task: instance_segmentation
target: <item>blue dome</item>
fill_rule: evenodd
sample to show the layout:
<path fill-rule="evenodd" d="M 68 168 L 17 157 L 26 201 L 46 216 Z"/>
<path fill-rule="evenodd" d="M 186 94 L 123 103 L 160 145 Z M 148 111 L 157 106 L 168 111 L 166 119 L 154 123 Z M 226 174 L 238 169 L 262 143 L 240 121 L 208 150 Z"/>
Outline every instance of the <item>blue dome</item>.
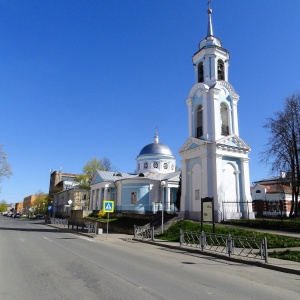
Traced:
<path fill-rule="evenodd" d="M 159 143 L 154 143 L 156 142 L 147 145 L 141 150 L 139 155 L 150 155 L 155 154 L 168 155 L 173 156 L 171 151 L 169 147 L 166 145 Z"/>

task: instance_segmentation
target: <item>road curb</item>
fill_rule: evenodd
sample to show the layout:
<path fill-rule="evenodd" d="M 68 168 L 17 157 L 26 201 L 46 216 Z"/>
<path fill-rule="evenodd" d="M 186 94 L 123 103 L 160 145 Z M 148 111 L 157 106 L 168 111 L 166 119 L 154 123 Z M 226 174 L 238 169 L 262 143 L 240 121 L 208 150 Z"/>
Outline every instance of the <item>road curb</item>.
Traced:
<path fill-rule="evenodd" d="M 161 242 L 150 241 L 146 241 L 132 238 L 134 241 L 138 241 L 139 242 L 162 247 L 184 251 L 192 253 L 195 253 L 207 256 L 215 257 L 223 260 L 246 264 L 251 265 L 253 265 L 264 268 L 277 271 L 296 275 L 300 275 L 300 270 L 297 270 L 270 264 L 271 263 L 265 263 L 258 261 L 253 261 L 245 259 L 235 257 L 231 257 L 220 254 L 213 252 L 205 252 L 200 250 L 182 247 L 174 245 L 165 244 Z"/>

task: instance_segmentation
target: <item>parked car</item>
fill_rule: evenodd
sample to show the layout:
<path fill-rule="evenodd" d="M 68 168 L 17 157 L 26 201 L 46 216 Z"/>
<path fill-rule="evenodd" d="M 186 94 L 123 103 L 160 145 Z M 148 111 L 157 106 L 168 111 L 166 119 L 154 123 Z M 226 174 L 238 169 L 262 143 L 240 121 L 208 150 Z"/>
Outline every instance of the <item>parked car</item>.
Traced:
<path fill-rule="evenodd" d="M 16 215 L 15 213 L 13 217 L 16 218 L 20 218 L 21 217 L 21 213 L 16 213 Z"/>
<path fill-rule="evenodd" d="M 38 219 L 43 219 L 44 217 L 44 215 L 40 214 L 38 214 L 34 216 Z"/>

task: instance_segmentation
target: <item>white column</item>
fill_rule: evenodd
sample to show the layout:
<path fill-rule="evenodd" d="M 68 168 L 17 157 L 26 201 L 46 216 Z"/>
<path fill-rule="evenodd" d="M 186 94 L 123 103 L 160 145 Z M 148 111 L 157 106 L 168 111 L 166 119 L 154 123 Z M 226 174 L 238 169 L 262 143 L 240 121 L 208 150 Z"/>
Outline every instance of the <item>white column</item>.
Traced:
<path fill-rule="evenodd" d="M 191 106 L 192 102 L 192 99 L 190 98 L 189 97 L 186 101 L 186 103 L 188 107 L 188 135 L 189 137 L 193 136 L 192 129 L 192 118 L 193 114 Z"/>
<path fill-rule="evenodd" d="M 232 111 L 233 118 L 232 123 L 233 121 L 233 134 L 237 134 L 235 135 L 239 136 L 239 131 L 238 120 L 237 107 L 238 97 L 233 99 L 232 107 L 233 113 Z"/>
<path fill-rule="evenodd" d="M 244 212 L 249 214 L 246 216 L 252 219 L 254 216 L 252 205 L 252 200 L 250 192 L 250 183 L 249 164 L 249 158 L 247 157 L 242 160 L 242 175 L 243 185 L 242 189 L 244 197 L 243 201 L 249 202 L 247 206 L 247 203 L 244 203 Z"/>
<path fill-rule="evenodd" d="M 186 203 L 186 187 L 187 181 L 186 164 L 186 160 L 181 160 L 182 172 L 182 176 L 181 181 L 182 179 L 181 187 L 181 191 L 180 208 L 179 215 L 183 217 L 185 217 Z"/>
<path fill-rule="evenodd" d="M 166 185 L 166 211 L 169 212 L 170 212 L 170 188 L 168 186 L 168 182 Z"/>
<path fill-rule="evenodd" d="M 108 197 L 108 185 L 105 185 L 104 192 L 104 199 L 102 200 L 109 200 Z"/>
<path fill-rule="evenodd" d="M 202 117 L 203 135 L 204 139 L 208 139 L 209 138 L 208 129 L 209 125 L 208 124 L 208 109 L 207 94 L 205 94 L 203 95 L 202 108 Z"/>
<path fill-rule="evenodd" d="M 236 183 L 236 193 L 237 205 L 236 209 L 239 214 L 240 210 L 240 203 L 238 203 L 244 199 L 241 199 L 240 194 L 240 188 L 239 190 L 240 185 L 239 178 L 239 174 L 241 173 L 240 171 L 236 171 L 235 173 L 234 171 Z M 250 186 L 249 189 L 250 191 Z"/>
<path fill-rule="evenodd" d="M 243 183 L 242 190 L 244 197 L 243 201 L 252 201 L 250 193 L 250 184 L 249 167 L 249 158 L 246 158 L 242 159 L 242 173 Z"/>
<path fill-rule="evenodd" d="M 94 205 L 93 194 L 93 190 L 91 190 L 90 193 L 90 197 L 89 210 L 94 210 Z"/>
<path fill-rule="evenodd" d="M 101 189 L 97 189 L 96 195 L 97 197 L 97 201 L 96 199 L 97 203 L 97 209 L 100 210 L 101 210 Z"/>

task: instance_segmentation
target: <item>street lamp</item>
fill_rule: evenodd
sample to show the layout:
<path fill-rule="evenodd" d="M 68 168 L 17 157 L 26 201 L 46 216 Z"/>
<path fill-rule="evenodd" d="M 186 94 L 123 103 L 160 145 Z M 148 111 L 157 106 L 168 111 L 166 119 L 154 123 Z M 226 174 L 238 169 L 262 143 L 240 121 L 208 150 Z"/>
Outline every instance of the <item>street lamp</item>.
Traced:
<path fill-rule="evenodd" d="M 70 218 L 71 216 L 71 206 L 73 202 L 71 199 L 67 201 L 69 202 L 68 203 L 70 208 Z"/>
<path fill-rule="evenodd" d="M 164 181 L 161 182 L 162 190 L 161 196 L 162 210 L 162 233 L 163 235 L 164 227 L 164 188 L 166 184 L 166 182 Z"/>

